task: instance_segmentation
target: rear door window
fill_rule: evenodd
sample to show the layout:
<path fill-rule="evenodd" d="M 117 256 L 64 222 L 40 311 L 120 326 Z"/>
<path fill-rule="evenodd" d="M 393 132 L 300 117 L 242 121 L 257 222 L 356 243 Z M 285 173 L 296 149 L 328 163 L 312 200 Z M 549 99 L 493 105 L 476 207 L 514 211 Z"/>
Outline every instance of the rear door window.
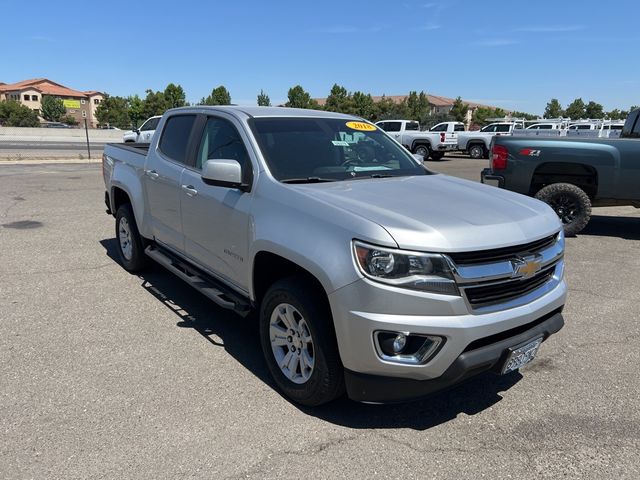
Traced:
<path fill-rule="evenodd" d="M 407 122 L 405 126 L 405 130 L 408 131 L 419 131 L 419 123 L 417 122 Z"/>
<path fill-rule="evenodd" d="M 174 161 L 185 164 L 187 163 L 187 152 L 189 141 L 196 117 L 194 113 L 193 115 L 178 115 L 170 117 L 166 122 L 163 130 L 159 145 L 159 149 L 165 156 Z"/>
<path fill-rule="evenodd" d="M 440 124 L 442 125 L 437 125 L 431 128 L 430 131 L 437 132 L 446 132 L 447 130 L 447 124 Z"/>
<path fill-rule="evenodd" d="M 460 124 L 456 124 L 454 127 L 454 131 L 463 131 L 465 130 L 464 125 Z"/>
<path fill-rule="evenodd" d="M 401 122 L 386 122 L 386 126 L 384 130 L 387 132 L 397 132 L 401 131 Z"/>
<path fill-rule="evenodd" d="M 504 133 L 508 133 L 510 130 L 510 125 L 497 125 L 495 131 L 497 132 Z"/>

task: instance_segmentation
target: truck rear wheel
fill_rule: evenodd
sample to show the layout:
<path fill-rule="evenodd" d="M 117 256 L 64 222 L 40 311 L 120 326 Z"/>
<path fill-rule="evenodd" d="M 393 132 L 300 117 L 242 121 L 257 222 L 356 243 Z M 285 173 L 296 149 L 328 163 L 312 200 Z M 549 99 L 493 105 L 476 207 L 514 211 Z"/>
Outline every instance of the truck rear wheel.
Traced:
<path fill-rule="evenodd" d="M 588 223 L 591 215 L 591 202 L 587 194 L 580 188 L 572 184 L 564 183 L 556 183 L 543 187 L 534 197 L 543 201 L 551 206 L 561 220 L 563 224 L 565 235 L 569 236 L 573 236 L 580 232 Z"/>
<path fill-rule="evenodd" d="M 141 270 L 147 265 L 147 261 L 144 251 L 144 246 L 142 238 L 138 230 L 131 206 L 127 202 L 118 208 L 116 215 L 116 236 L 118 251 L 121 263 L 126 270 L 130 272 L 136 272 Z"/>
<path fill-rule="evenodd" d="M 432 151 L 430 155 L 431 159 L 435 161 L 441 161 L 444 156 L 444 152 L 439 151 L 435 152 Z"/>
<path fill-rule="evenodd" d="M 291 277 L 276 282 L 265 294 L 260 311 L 260 338 L 265 359 L 270 372 L 281 391 L 293 401 L 306 406 L 317 406 L 331 401 L 344 393 L 344 379 L 343 368 L 340 360 L 330 311 L 327 304 L 306 280 L 300 277 Z"/>
<path fill-rule="evenodd" d="M 431 153 L 431 148 L 427 145 L 422 144 L 414 147 L 413 153 L 416 154 L 423 156 L 424 160 L 428 159 Z"/>
<path fill-rule="evenodd" d="M 474 159 L 481 159 L 485 157 L 485 149 L 484 145 L 478 144 L 474 144 L 468 148 L 468 152 L 471 158 Z"/>

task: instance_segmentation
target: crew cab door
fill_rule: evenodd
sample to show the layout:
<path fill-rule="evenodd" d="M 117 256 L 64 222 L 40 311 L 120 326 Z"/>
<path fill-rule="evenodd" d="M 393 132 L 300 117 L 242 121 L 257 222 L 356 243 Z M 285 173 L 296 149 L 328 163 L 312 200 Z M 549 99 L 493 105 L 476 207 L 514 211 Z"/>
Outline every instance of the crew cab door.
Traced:
<path fill-rule="evenodd" d="M 211 159 L 229 159 L 236 160 L 242 165 L 244 182 L 250 184 L 253 170 L 247 147 L 248 140 L 239 124 L 230 116 L 221 113 L 214 116 L 204 116 L 199 120 L 203 123 L 193 166 L 186 168 L 183 174 L 181 189 L 181 211 L 186 255 L 204 269 L 234 285 L 241 291 L 248 292 L 249 264 L 248 256 L 250 213 L 253 197 L 251 193 L 237 189 L 206 184 L 201 177 L 202 164 Z"/>
<path fill-rule="evenodd" d="M 162 135 L 155 149 L 149 151 L 144 171 L 143 182 L 151 226 L 155 239 L 179 252 L 183 252 L 184 244 L 180 214 L 181 182 L 183 171 L 189 155 L 189 141 L 193 131 L 196 114 L 176 115 L 167 118 L 162 131 Z"/>

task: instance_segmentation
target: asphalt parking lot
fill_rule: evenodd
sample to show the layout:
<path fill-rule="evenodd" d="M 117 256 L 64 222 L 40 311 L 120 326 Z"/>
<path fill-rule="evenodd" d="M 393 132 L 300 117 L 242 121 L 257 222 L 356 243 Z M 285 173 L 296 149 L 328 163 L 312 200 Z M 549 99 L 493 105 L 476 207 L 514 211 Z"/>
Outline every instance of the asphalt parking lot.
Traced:
<path fill-rule="evenodd" d="M 158 266 L 139 276 L 128 274 L 115 260 L 114 219 L 104 214 L 102 175 L 99 164 L 0 165 L 0 479 L 161 478 L 477 478 L 640 478 L 640 212 L 628 207 L 595 209 L 592 222 L 579 237 L 567 239 L 567 277 L 570 291 L 565 313 L 566 327 L 542 346 L 538 358 L 518 374 L 502 377 L 488 375 L 419 403 L 385 406 L 357 404 L 344 399 L 318 409 L 302 409 L 287 401 L 274 389 L 263 362 L 255 325 L 219 308 Z M 460 156 L 428 164 L 434 170 L 475 180 L 486 163 Z"/>

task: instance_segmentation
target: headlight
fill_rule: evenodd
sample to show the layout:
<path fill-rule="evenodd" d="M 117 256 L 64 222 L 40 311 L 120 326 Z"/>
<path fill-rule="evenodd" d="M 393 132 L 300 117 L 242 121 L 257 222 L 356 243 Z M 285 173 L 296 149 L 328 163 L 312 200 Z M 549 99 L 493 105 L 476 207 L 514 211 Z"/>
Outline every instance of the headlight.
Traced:
<path fill-rule="evenodd" d="M 354 254 L 360 270 L 367 278 L 398 287 L 449 295 L 461 295 L 456 285 L 449 262 L 443 255 L 399 250 L 368 245 L 359 241 L 354 241 Z"/>

